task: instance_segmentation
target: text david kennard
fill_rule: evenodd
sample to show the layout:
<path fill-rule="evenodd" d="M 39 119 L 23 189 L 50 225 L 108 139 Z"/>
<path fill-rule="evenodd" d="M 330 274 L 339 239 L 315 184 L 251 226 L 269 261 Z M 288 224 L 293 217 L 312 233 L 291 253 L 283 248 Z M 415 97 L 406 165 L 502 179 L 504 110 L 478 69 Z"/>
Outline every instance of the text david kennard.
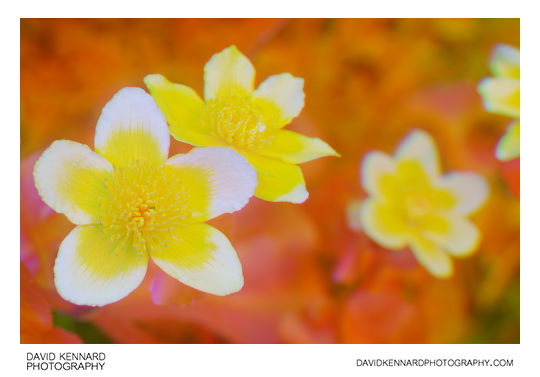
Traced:
<path fill-rule="evenodd" d="M 55 352 L 37 353 L 27 352 L 27 365 L 26 369 L 29 370 L 104 370 L 106 355 L 102 352 L 85 352 Z"/>

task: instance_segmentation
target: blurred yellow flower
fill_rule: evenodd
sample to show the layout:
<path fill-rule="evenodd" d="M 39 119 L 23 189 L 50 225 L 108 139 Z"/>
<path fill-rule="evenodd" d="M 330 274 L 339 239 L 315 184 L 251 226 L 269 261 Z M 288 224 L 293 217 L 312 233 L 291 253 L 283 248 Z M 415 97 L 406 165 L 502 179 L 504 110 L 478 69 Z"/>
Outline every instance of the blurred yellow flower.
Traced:
<path fill-rule="evenodd" d="M 170 132 L 177 140 L 198 146 L 227 146 L 242 154 L 256 170 L 258 175 L 258 185 L 255 191 L 255 196 L 268 201 L 284 201 L 298 203 L 305 201 L 308 197 L 302 172 L 296 164 L 306 162 L 323 156 L 338 155 L 333 149 L 320 139 L 307 137 L 282 128 L 300 113 L 304 105 L 303 79 L 294 77 L 288 73 L 270 76 L 254 91 L 255 70 L 252 64 L 234 45 L 216 54 L 209 60 L 204 69 L 204 92 L 205 102 L 190 88 L 183 85 L 171 83 L 160 74 L 147 75 L 144 80 L 151 93 L 170 125 Z"/>
<path fill-rule="evenodd" d="M 496 148 L 496 155 L 498 159 L 505 161 L 518 157 L 520 153 L 520 65 L 519 49 L 509 46 L 500 44 L 495 47 L 490 63 L 491 70 L 495 77 L 483 79 L 479 85 L 478 89 L 483 99 L 485 108 L 492 113 L 504 115 L 517 119 L 509 125 L 506 132 L 500 140 Z"/>
<path fill-rule="evenodd" d="M 35 184 L 43 200 L 56 211 L 64 214 L 77 226 L 61 243 L 54 267 L 56 287 L 60 295 L 67 300 L 77 304 L 100 306 L 119 300 L 127 295 L 139 285 L 145 276 L 149 257 L 166 272 L 180 281 L 197 289 L 218 295 L 225 295 L 239 290 L 243 285 L 242 268 L 235 251 L 225 236 L 219 231 L 203 222 L 221 214 L 238 210 L 244 206 L 253 194 L 257 183 L 255 171 L 243 157 L 228 148 L 202 148 L 167 159 L 170 139 L 165 119 L 150 95 L 138 88 L 124 88 L 118 92 L 104 108 L 97 124 L 95 138 L 95 153 L 85 145 L 65 140 L 56 141 L 41 155 L 34 168 Z"/>
<path fill-rule="evenodd" d="M 397 149 L 393 157 L 378 151 L 369 152 L 363 160 L 361 177 L 362 183 L 369 196 L 360 206 L 360 224 L 369 237 L 382 246 L 389 249 L 401 249 L 409 245 L 420 264 L 427 268 L 434 276 L 442 278 L 450 276 L 453 270 L 452 262 L 450 256 L 461 257 L 468 256 L 476 250 L 480 239 L 479 231 L 473 223 L 465 217 L 480 207 L 487 198 L 488 192 L 487 186 L 483 178 L 476 174 L 463 172 L 452 172 L 441 176 L 436 147 L 430 135 L 423 131 L 415 130 L 406 137 Z"/>

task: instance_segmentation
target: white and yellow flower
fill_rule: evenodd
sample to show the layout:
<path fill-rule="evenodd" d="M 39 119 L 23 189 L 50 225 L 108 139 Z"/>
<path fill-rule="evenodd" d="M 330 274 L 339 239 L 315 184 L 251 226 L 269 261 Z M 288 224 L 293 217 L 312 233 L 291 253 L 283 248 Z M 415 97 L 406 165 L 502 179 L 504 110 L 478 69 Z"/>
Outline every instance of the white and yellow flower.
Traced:
<path fill-rule="evenodd" d="M 498 159 L 505 161 L 519 157 L 520 153 L 520 63 L 519 50 L 511 46 L 500 44 L 495 47 L 490 63 L 491 70 L 495 77 L 483 79 L 479 85 L 478 89 L 483 99 L 485 108 L 490 112 L 497 114 L 508 116 L 516 120 L 509 125 L 506 132 L 500 140 L 496 148 L 496 155 Z"/>
<path fill-rule="evenodd" d="M 204 101 L 190 87 L 172 83 L 159 74 L 147 75 L 144 80 L 151 93 L 170 125 L 170 132 L 177 140 L 198 146 L 227 146 L 242 154 L 258 172 L 258 185 L 254 195 L 267 201 L 284 201 L 298 203 L 305 201 L 308 195 L 301 169 L 296 165 L 324 156 L 339 155 L 321 139 L 308 137 L 282 128 L 300 113 L 304 105 L 303 79 L 294 77 L 287 73 L 270 76 L 254 91 L 255 69 L 251 63 L 234 45 L 211 57 L 204 69 Z"/>
<path fill-rule="evenodd" d="M 61 243 L 54 267 L 56 288 L 62 297 L 76 304 L 100 306 L 120 300 L 136 288 L 144 278 L 150 258 L 167 273 L 182 282 L 197 289 L 217 295 L 225 295 L 239 290 L 243 285 L 242 268 L 235 251 L 224 234 L 203 222 L 221 214 L 237 211 L 245 205 L 254 192 L 257 183 L 255 171 L 243 157 L 228 148 L 200 148 L 183 155 L 177 155 L 168 159 L 170 139 L 166 121 L 151 96 L 138 88 L 124 88 L 118 92 L 104 108 L 97 124 L 95 139 L 95 153 L 87 146 L 72 141 L 62 140 L 53 142 L 36 163 L 34 169 L 35 184 L 43 200 L 56 211 L 64 214 L 77 226 Z"/>
<path fill-rule="evenodd" d="M 476 227 L 467 217 L 484 203 L 488 194 L 487 186 L 483 178 L 476 174 L 465 172 L 453 172 L 441 176 L 437 150 L 433 140 L 426 132 L 415 130 L 404 139 L 393 156 L 377 151 L 369 152 L 363 160 L 361 174 L 362 184 L 369 196 L 360 206 L 360 224 L 369 237 L 385 248 L 397 250 L 409 246 L 420 264 L 427 268 L 435 276 L 443 278 L 452 275 L 453 268 L 450 256 L 463 257 L 470 255 L 478 248 L 480 233 Z"/>

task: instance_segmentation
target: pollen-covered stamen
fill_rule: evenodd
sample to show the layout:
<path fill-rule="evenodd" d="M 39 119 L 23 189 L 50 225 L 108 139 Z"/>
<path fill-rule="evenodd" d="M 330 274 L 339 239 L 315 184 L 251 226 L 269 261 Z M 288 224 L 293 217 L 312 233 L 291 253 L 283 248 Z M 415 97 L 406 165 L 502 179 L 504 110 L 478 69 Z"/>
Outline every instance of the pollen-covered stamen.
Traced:
<path fill-rule="evenodd" d="M 107 180 L 106 185 L 108 195 L 102 198 L 100 203 L 103 213 L 101 222 L 112 233 L 111 240 L 117 245 L 117 251 L 129 243 L 140 256 L 148 252 L 148 242 L 157 238 L 161 238 L 174 228 L 184 223 L 189 213 L 187 205 L 188 196 L 180 178 L 174 176 L 174 171 L 167 169 L 165 165 L 155 166 L 139 161 L 134 161 L 129 166 L 115 167 L 111 177 Z"/>
<path fill-rule="evenodd" d="M 225 140 L 228 144 L 241 147 L 252 148 L 260 147 L 268 143 L 270 138 L 267 127 L 261 114 L 253 107 L 249 98 L 235 97 L 219 97 L 208 101 L 205 112 L 203 116 L 203 121 L 214 131 L 215 135 Z"/>

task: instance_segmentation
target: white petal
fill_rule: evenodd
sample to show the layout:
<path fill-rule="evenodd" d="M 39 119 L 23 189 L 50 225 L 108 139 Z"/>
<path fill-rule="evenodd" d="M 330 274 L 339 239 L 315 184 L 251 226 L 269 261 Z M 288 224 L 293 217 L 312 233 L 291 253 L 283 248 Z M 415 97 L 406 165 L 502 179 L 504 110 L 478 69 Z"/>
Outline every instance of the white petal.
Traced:
<path fill-rule="evenodd" d="M 447 252 L 456 257 L 465 257 L 470 255 L 476 251 L 480 240 L 480 234 L 476 226 L 472 222 L 467 219 L 456 216 L 450 216 L 447 218 L 448 228 L 446 232 L 440 233 L 429 232 L 426 236 Z"/>
<path fill-rule="evenodd" d="M 55 275 L 55 284 L 58 292 L 64 299 L 79 305 L 102 306 L 122 299 L 139 286 L 145 276 L 148 260 L 148 255 L 139 255 L 133 248 L 126 244 L 112 242 L 110 233 L 100 225 L 78 226 L 62 241 L 55 263 L 54 271 Z"/>
<path fill-rule="evenodd" d="M 372 151 L 365 156 L 361 165 L 361 172 L 360 172 L 363 188 L 370 194 L 376 196 L 380 194 L 379 186 L 381 177 L 388 174 L 393 174 L 395 171 L 395 163 L 391 156 L 378 151 Z"/>
<path fill-rule="evenodd" d="M 305 95 L 303 89 L 304 79 L 295 77 L 288 73 L 282 74 L 274 75 L 269 77 L 257 88 L 253 94 L 255 99 L 262 100 L 274 106 L 278 115 L 277 126 L 281 127 L 287 124 L 300 113 L 304 105 L 304 101 Z"/>
<path fill-rule="evenodd" d="M 456 199 L 456 204 L 453 210 L 456 214 L 467 215 L 477 210 L 486 200 L 488 196 L 488 186 L 485 180 L 478 174 L 462 172 L 454 172 L 443 175 L 440 180 L 440 185 L 445 189 L 450 191 Z"/>
<path fill-rule="evenodd" d="M 498 44 L 495 48 L 493 52 L 490 64 L 493 72 L 496 76 L 501 77 L 506 77 L 520 79 L 520 54 L 519 50 L 511 46 L 506 45 L 502 44 Z"/>
<path fill-rule="evenodd" d="M 205 100 L 208 101 L 217 97 L 224 96 L 224 97 L 238 95 L 243 96 L 250 95 L 253 90 L 253 84 L 255 73 L 255 69 L 247 57 L 246 57 L 233 45 L 214 55 L 211 58 L 204 67 Z"/>
<path fill-rule="evenodd" d="M 71 141 L 61 140 L 54 142 L 42 155 L 34 166 L 34 181 L 37 189 L 44 202 L 56 211 L 65 214 L 71 222 L 81 225 L 98 223 L 101 215 L 99 203 L 99 199 L 105 195 L 106 185 L 105 187 L 106 178 L 112 170 L 111 164 L 104 158 L 91 150 L 88 146 Z"/>
<path fill-rule="evenodd" d="M 169 131 L 164 116 L 157 106 L 153 98 L 143 90 L 139 88 L 126 87 L 117 92 L 104 108 L 97 124 L 95 138 L 95 150 L 104 156 L 115 165 L 123 165 L 131 163 L 133 159 L 142 160 L 165 161 L 168 155 L 170 140 Z"/>
<path fill-rule="evenodd" d="M 420 130 L 414 130 L 408 135 L 406 137 L 397 148 L 395 155 L 398 160 L 414 160 L 420 162 L 427 173 L 434 178 L 440 174 L 439 160 L 436 146 L 434 140 L 427 132 Z"/>
<path fill-rule="evenodd" d="M 478 90 L 482 97 L 484 105 L 487 111 L 497 114 L 504 115 L 515 118 L 520 118 L 520 82 L 518 79 L 506 78 L 485 78 L 479 83 Z"/>
<path fill-rule="evenodd" d="M 225 295 L 239 291 L 244 283 L 241 265 L 236 253 L 229 241 L 223 234 L 216 229 L 206 224 L 195 224 L 171 231 L 169 240 L 164 240 L 166 247 L 156 245 L 150 253 L 154 262 L 168 274 L 185 284 L 202 291 L 217 295 Z"/>
<path fill-rule="evenodd" d="M 360 219 L 362 227 L 366 234 L 373 240 L 380 245 L 386 248 L 396 250 L 404 248 L 407 244 L 408 238 L 406 225 L 402 221 L 393 209 L 384 204 L 373 199 L 367 199 L 361 204 L 360 211 Z"/>
<path fill-rule="evenodd" d="M 496 154 L 497 158 L 503 161 L 508 161 L 515 158 L 519 157 L 520 153 L 520 121 L 515 121 L 510 124 L 507 129 L 505 134 L 501 138 L 498 143 L 496 147 Z"/>
<path fill-rule="evenodd" d="M 449 256 L 438 246 L 433 242 L 416 236 L 415 239 L 411 241 L 411 249 L 419 263 L 427 269 L 433 276 L 440 278 L 447 278 L 451 276 L 453 272 L 453 264 Z"/>
<path fill-rule="evenodd" d="M 255 170 L 244 157 L 232 149 L 223 147 L 209 147 L 205 148 L 194 148 L 189 153 L 181 155 L 176 155 L 168 160 L 166 164 L 182 168 L 186 167 L 200 169 L 200 175 L 207 177 L 210 188 L 210 202 L 206 219 L 209 219 L 225 213 L 231 213 L 239 210 L 247 204 L 249 200 L 253 195 L 257 184 L 257 174 Z"/>

